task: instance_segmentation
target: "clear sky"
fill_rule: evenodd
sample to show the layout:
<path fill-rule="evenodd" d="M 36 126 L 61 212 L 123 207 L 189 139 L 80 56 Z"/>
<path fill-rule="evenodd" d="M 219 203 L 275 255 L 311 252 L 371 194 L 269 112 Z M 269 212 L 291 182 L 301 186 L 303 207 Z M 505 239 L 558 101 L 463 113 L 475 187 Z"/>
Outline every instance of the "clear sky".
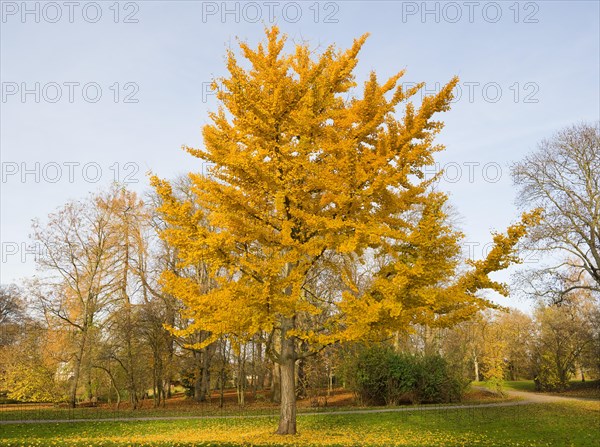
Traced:
<path fill-rule="evenodd" d="M 255 44 L 264 37 L 264 27 L 276 22 L 292 42 L 307 41 L 320 49 L 332 43 L 344 48 L 365 31 L 372 34 L 363 49 L 356 77 L 360 84 L 374 68 L 382 79 L 406 67 L 405 83 L 424 81 L 432 91 L 456 75 L 461 79 L 453 109 L 442 117 L 447 125 L 437 140 L 448 147 L 437 159 L 446 172 L 440 187 L 448 192 L 461 217 L 460 224 L 466 235 L 465 251 L 474 258 L 480 258 L 493 230 L 502 230 L 519 217 L 508 166 L 536 148 L 538 142 L 563 127 L 579 121 L 594 121 L 600 118 L 600 10 L 598 1 L 473 2 L 328 1 L 203 2 L 199 1 L 71 2 L 1 2 L 0 73 L 2 91 L 0 127 L 1 163 L 1 283 L 15 282 L 35 272 L 35 247 L 28 249 L 31 219 L 44 217 L 68 200 L 79 198 L 119 180 L 140 192 L 148 188 L 147 170 L 167 178 L 202 167 L 198 160 L 181 151 L 181 144 L 202 147 L 201 128 L 207 121 L 207 112 L 216 108 L 214 97 L 206 92 L 212 77 L 224 75 L 224 51 L 239 38 Z M 527 309 L 530 303 L 499 298 L 498 302 Z"/>

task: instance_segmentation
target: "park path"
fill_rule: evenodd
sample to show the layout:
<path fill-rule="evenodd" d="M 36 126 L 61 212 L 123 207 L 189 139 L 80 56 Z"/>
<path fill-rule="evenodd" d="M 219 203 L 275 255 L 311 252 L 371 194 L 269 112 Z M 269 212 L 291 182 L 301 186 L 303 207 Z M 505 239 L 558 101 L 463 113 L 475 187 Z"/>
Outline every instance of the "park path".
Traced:
<path fill-rule="evenodd" d="M 526 405 L 538 403 L 546 403 L 572 401 L 596 401 L 600 404 L 600 400 L 587 398 L 554 396 L 530 392 L 508 390 L 504 392 L 509 396 L 520 399 L 503 402 L 498 402 L 479 404 L 435 405 L 412 406 L 391 408 L 323 411 L 317 412 L 299 412 L 297 416 L 308 416 L 388 413 L 423 411 L 459 410 L 464 409 L 508 407 Z M 139 421 L 162 421 L 208 419 L 238 419 L 267 418 L 274 417 L 274 414 L 261 414 L 259 415 L 215 415 L 193 416 L 157 416 L 87 419 L 53 419 L 31 420 L 12 420 L 0 421 L 0 425 L 19 424 L 45 424 L 91 422 L 116 422 Z M 490 391 L 482 387 L 473 387 L 475 388 Z"/>
<path fill-rule="evenodd" d="M 528 403 L 548 403 L 582 401 L 587 401 L 598 402 L 600 405 L 600 400 L 595 398 L 566 396 L 561 396 L 549 394 L 545 394 L 540 392 L 509 390 L 502 390 L 507 396 L 517 398 Z M 488 388 L 481 386 L 471 386 L 475 389 L 486 392 L 491 392 Z"/>
<path fill-rule="evenodd" d="M 531 403 L 545 403 L 577 401 L 587 401 L 598 402 L 600 405 L 600 401 L 599 399 L 583 397 L 563 396 L 559 396 L 550 394 L 546 394 L 535 392 L 509 390 L 504 392 L 510 396 L 520 398 L 525 400 Z"/>

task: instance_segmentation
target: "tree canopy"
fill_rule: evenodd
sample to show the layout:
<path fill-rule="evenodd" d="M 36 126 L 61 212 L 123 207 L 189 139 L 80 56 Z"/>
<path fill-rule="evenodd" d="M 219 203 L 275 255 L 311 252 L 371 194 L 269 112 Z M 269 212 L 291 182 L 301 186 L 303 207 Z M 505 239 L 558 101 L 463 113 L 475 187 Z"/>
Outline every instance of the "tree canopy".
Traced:
<path fill-rule="evenodd" d="M 434 154 L 444 148 L 433 141 L 444 125 L 434 116 L 449 109 L 455 77 L 436 94 L 425 96 L 417 106 L 410 99 L 423 87 L 422 83 L 405 91 L 400 82 L 403 70 L 381 83 L 373 71 L 358 95 L 354 73 L 366 35 L 356 39 L 350 49 L 343 51 L 331 46 L 317 56 L 306 44 L 299 44 L 291 54 L 284 53 L 286 39 L 275 26 L 266 31 L 266 40 L 254 49 L 242 42 L 239 46 L 247 64 L 240 64 L 234 51 L 227 51 L 228 77 L 214 82 L 220 106 L 203 130 L 204 149 L 184 147 L 190 154 L 214 165 L 209 176 L 190 173 L 192 197 L 178 200 L 169 183 L 154 177 L 152 181 L 162 201 L 159 209 L 168 225 L 161 236 L 178 250 L 182 265 L 206 265 L 208 276 L 201 278 L 184 277 L 169 269 L 161 276 L 166 291 L 181 300 L 192 323 L 183 329 L 172 328 L 179 335 L 202 330 L 211 332 L 204 345 L 225 334 L 242 341 L 263 333 L 270 354 L 281 367 L 282 403 L 279 433 L 295 433 L 294 362 L 333 343 L 406 330 L 410 323 L 449 325 L 468 318 L 479 310 L 494 305 L 476 292 L 487 288 L 506 294 L 506 287 L 487 276 L 518 261 L 514 248 L 529 224 L 537 221 L 539 213 L 524 214 L 521 222 L 494 236 L 495 245 L 487 257 L 464 268 L 459 255 L 461 234 L 448 222 L 446 208 L 447 196 L 433 188 L 434 179 L 425 179 L 424 168 L 434 163 Z M 336 278 L 334 289 L 321 287 L 325 278 Z"/>

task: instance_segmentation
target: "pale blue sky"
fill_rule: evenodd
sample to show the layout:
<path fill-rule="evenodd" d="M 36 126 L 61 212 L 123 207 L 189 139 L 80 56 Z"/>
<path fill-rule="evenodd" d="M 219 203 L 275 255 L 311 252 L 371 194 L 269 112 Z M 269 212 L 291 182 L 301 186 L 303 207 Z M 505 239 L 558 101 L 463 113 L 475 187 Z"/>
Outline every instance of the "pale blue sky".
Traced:
<path fill-rule="evenodd" d="M 405 82 L 426 81 L 432 89 L 459 74 L 462 95 L 444 117 L 446 128 L 437 140 L 448 147 L 437 159 L 448 168 L 443 185 L 462 217 L 462 227 L 478 258 L 491 230 L 502 230 L 519 216 L 514 204 L 516 193 L 508 174 L 508 165 L 535 148 L 538 141 L 570 123 L 600 119 L 600 9 L 597 1 L 493 2 L 312 2 L 228 2 L 224 13 L 223 2 L 167 1 L 110 2 L 76 2 L 72 10 L 63 2 L 28 2 L 25 16 L 20 2 L 2 2 L 0 74 L 2 83 L 0 144 L 2 165 L 0 236 L 2 243 L 1 283 L 13 282 L 34 272 L 34 256 L 22 250 L 28 239 L 31 219 L 44 216 L 67 201 L 108 185 L 113 178 L 139 181 L 129 185 L 139 192 L 147 188 L 146 171 L 151 170 L 165 178 L 201 168 L 200 163 L 180 150 L 180 145 L 202 146 L 200 130 L 217 103 L 203 92 L 212 77 L 224 74 L 224 52 L 237 36 L 254 44 L 263 38 L 264 25 L 270 25 L 271 13 L 290 40 L 306 40 L 321 47 L 334 43 L 346 48 L 355 36 L 371 32 L 356 72 L 360 83 L 375 68 L 382 78 L 406 67 Z M 498 302 L 526 309 L 530 304 L 501 298 Z M 23 87 L 38 93 L 21 95 Z M 93 103 L 98 87 L 103 95 Z"/>

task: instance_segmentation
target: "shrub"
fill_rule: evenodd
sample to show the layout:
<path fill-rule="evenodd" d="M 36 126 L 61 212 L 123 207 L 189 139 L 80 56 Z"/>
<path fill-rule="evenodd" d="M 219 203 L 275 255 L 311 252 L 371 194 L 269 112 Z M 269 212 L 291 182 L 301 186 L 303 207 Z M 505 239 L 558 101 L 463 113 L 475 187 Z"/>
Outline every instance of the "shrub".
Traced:
<path fill-rule="evenodd" d="M 361 402 L 368 405 L 396 405 L 403 400 L 414 402 L 426 402 L 430 403 L 447 402 L 454 402 L 460 400 L 467 383 L 452 373 L 446 360 L 438 355 L 425 356 L 402 353 L 396 353 L 388 346 L 375 346 L 360 350 L 358 354 L 350 357 L 346 360 L 342 372 L 348 387 L 354 391 Z"/>
<path fill-rule="evenodd" d="M 430 355 L 428 356 L 413 356 L 416 372 L 415 401 L 431 403 L 450 402 L 460 401 L 464 391 L 468 383 L 459 376 L 453 373 L 446 359 L 439 355 Z"/>

